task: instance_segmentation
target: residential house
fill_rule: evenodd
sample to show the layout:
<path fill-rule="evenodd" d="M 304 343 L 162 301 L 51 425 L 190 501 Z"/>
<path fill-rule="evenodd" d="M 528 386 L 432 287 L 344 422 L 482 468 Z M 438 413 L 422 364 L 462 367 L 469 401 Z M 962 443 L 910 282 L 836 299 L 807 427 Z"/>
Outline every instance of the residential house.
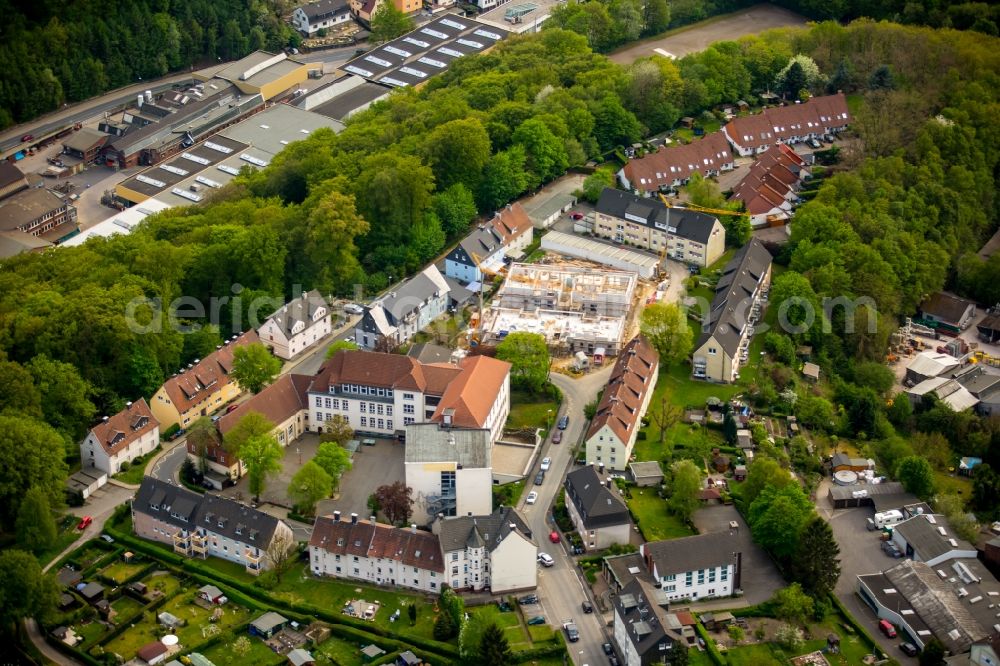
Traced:
<path fill-rule="evenodd" d="M 954 534 L 943 516 L 931 514 L 919 514 L 899 523 L 894 527 L 892 539 L 906 556 L 918 562 L 923 562 L 932 567 L 957 558 L 977 558 L 977 551 L 975 546 Z"/>
<path fill-rule="evenodd" d="M 454 415 L 445 413 L 443 423 L 429 422 L 405 425 L 405 483 L 413 492 L 413 523 L 429 524 L 438 516 L 484 515 L 492 512 L 492 443 L 489 430 L 482 428 L 465 428 L 452 425 L 449 421 Z"/>
<path fill-rule="evenodd" d="M 358 520 L 357 514 L 351 514 L 349 519 L 341 519 L 339 511 L 330 516 L 323 516 L 316 519 L 309 545 L 311 569 L 314 575 L 364 581 L 374 584 L 402 587 L 437 594 L 442 583 L 447 583 L 439 540 L 434 534 L 420 530 L 414 525 L 409 528 L 398 528 L 378 523 L 374 519 Z"/>
<path fill-rule="evenodd" d="M 750 218 L 752 227 L 761 227 L 773 222 L 780 222 L 790 218 L 803 180 L 810 176 L 806 163 L 795 151 L 785 144 L 779 144 L 776 150 L 769 150 L 758 156 L 743 179 L 734 188 L 729 201 L 741 201 Z"/>
<path fill-rule="evenodd" d="M 659 462 L 655 461 L 647 461 L 645 462 L 633 462 L 628 464 L 628 476 L 631 481 L 639 486 L 656 486 L 663 482 L 663 473 Z"/>
<path fill-rule="evenodd" d="M 741 589 L 742 557 L 740 536 L 731 530 L 662 541 L 648 542 L 640 546 L 640 553 L 646 564 L 647 569 L 671 602 L 683 599 L 698 600 L 728 596 Z"/>
<path fill-rule="evenodd" d="M 851 119 L 845 96 L 841 92 L 833 95 L 814 97 L 803 103 L 767 108 L 758 114 L 734 118 L 723 127 L 722 131 L 737 154 L 744 156 L 759 154 L 778 144 L 792 144 L 829 134 L 835 134 L 845 130 Z"/>
<path fill-rule="evenodd" d="M 641 426 L 641 422 L 653 393 L 658 374 L 659 355 L 644 337 L 638 336 L 625 346 L 618 356 L 585 438 L 586 461 L 604 466 L 617 471 L 624 471 L 627 467 Z"/>
<path fill-rule="evenodd" d="M 976 307 L 974 302 L 943 292 L 935 292 L 919 306 L 919 314 L 925 320 L 936 323 L 941 327 L 956 333 L 969 327 L 976 315 Z"/>
<path fill-rule="evenodd" d="M 500 507 L 491 513 L 483 515 L 467 515 L 439 520 L 434 523 L 433 530 L 439 537 L 446 569 L 445 578 L 453 589 L 479 591 L 487 590 L 492 594 L 504 594 L 522 590 L 535 589 L 537 585 L 537 545 L 524 517 L 511 507 Z"/>
<path fill-rule="evenodd" d="M 445 276 L 467 283 L 481 282 L 484 278 L 484 274 L 491 275 L 497 274 L 504 266 L 504 258 L 509 257 L 516 258 L 522 255 L 525 247 L 531 243 L 533 236 L 533 222 L 519 203 L 515 203 L 496 213 L 491 220 L 480 224 L 448 253 L 445 260 Z"/>
<path fill-rule="evenodd" d="M 311 376 L 290 373 L 279 376 L 276 381 L 248 400 L 241 403 L 234 410 L 219 417 L 215 424 L 221 441 L 245 416 L 253 412 L 261 414 L 275 426 L 271 434 L 283 448 L 309 430 L 308 419 L 308 399 L 307 392 L 312 381 Z M 227 451 L 223 445 L 209 447 L 205 454 L 207 471 L 205 477 L 219 490 L 230 481 L 241 477 L 246 472 L 241 460 Z M 189 439 L 187 443 L 188 456 L 199 465 L 201 454 Z"/>
<path fill-rule="evenodd" d="M 355 340 L 361 348 L 386 350 L 406 342 L 417 332 L 428 326 L 436 318 L 446 313 L 449 303 L 449 286 L 436 266 L 432 264 L 424 270 L 403 283 L 395 290 L 380 297 L 367 306 L 355 330 Z"/>
<path fill-rule="evenodd" d="M 565 493 L 565 502 L 570 519 L 583 540 L 584 546 L 587 550 L 600 550 L 615 544 L 629 544 L 631 528 L 629 511 L 618 495 L 611 490 L 611 481 L 605 486 L 594 467 L 589 465 L 569 473 L 564 481 Z"/>
<path fill-rule="evenodd" d="M 256 575 L 272 566 L 269 549 L 281 549 L 294 544 L 294 536 L 286 523 L 274 517 L 228 498 L 211 494 L 202 495 L 146 475 L 131 504 L 133 530 L 137 536 L 173 546 L 174 552 L 189 557 L 218 557 L 244 566 L 247 572 Z"/>
<path fill-rule="evenodd" d="M 33 188 L 17 192 L 0 202 L 0 232 L 21 232 L 54 243 L 58 242 L 78 232 L 77 219 L 77 210 L 67 197 L 44 188 Z"/>
<path fill-rule="evenodd" d="M 671 189 L 675 189 L 687 183 L 693 173 L 698 173 L 705 177 L 715 176 L 734 168 L 734 157 L 726 137 L 722 132 L 713 132 L 688 144 L 680 144 L 664 146 L 657 151 L 636 159 L 629 160 L 617 175 L 619 180 L 626 189 L 642 194 L 648 194 Z"/>
<path fill-rule="evenodd" d="M 755 324 L 762 315 L 770 285 L 772 259 L 770 254 L 757 238 L 752 238 L 750 242 L 738 251 L 726 265 L 718 282 L 709 312 L 703 314 L 702 334 L 696 344 L 693 356 L 693 377 L 718 382 L 732 383 L 738 378 L 740 369 L 749 359 L 749 347 Z"/>
<path fill-rule="evenodd" d="M 632 580 L 613 601 L 614 608 L 613 635 L 624 666 L 643 666 L 666 663 L 674 650 L 687 650 L 687 644 L 682 641 L 680 633 L 669 626 L 665 617 L 666 613 L 646 592 L 639 580 Z"/>
<path fill-rule="evenodd" d="M 922 649 L 931 638 L 937 638 L 953 656 L 970 651 L 973 644 L 991 636 L 996 619 L 992 599 L 1000 595 L 1000 585 L 977 559 L 962 559 L 937 566 L 918 561 L 906 559 L 882 572 L 858 576 L 858 595 L 879 617 L 894 624 L 902 638 Z"/>
<path fill-rule="evenodd" d="M 494 442 L 499 438 L 510 409 L 509 364 L 486 356 L 465 357 L 457 365 L 442 363 L 423 364 L 410 357 L 387 353 L 344 350 L 338 353 L 321 368 L 309 388 L 309 401 L 313 426 L 320 432 L 323 423 L 336 415 L 343 416 L 356 431 L 390 437 L 404 436 L 404 426 L 426 422 L 445 423 L 445 410 L 451 410 L 451 425 L 469 428 L 486 428 Z"/>
<path fill-rule="evenodd" d="M 331 333 L 331 315 L 328 303 L 317 290 L 313 290 L 293 299 L 271 315 L 257 331 L 261 341 L 272 349 L 276 357 L 286 360 L 292 359 L 311 348 Z"/>
<path fill-rule="evenodd" d="M 260 342 L 256 331 L 250 330 L 222 345 L 204 359 L 198 360 L 171 377 L 154 394 L 150 403 L 151 411 L 161 426 L 168 427 L 176 423 L 185 430 L 197 418 L 211 414 L 239 395 L 242 389 L 230 378 L 234 348 Z"/>
<path fill-rule="evenodd" d="M 701 267 L 714 263 L 725 252 L 725 230 L 717 218 L 705 213 L 679 208 L 669 207 L 656 198 L 646 198 L 611 188 L 605 188 L 596 206 L 593 232 L 596 236 L 610 239 L 618 243 L 625 243 L 666 255 L 671 258 Z"/>
<path fill-rule="evenodd" d="M 249 624 L 249 633 L 260 637 L 265 640 L 273 636 L 284 629 L 289 622 L 287 618 L 273 611 L 268 611 Z"/>
<path fill-rule="evenodd" d="M 291 21 L 294 28 L 307 37 L 311 37 L 320 30 L 326 30 L 351 21 L 352 17 L 349 3 L 345 0 L 319 0 L 299 6 L 293 11 Z"/>
<path fill-rule="evenodd" d="M 85 467 L 91 466 L 107 474 L 115 474 L 122 470 L 122 465 L 151 452 L 160 444 L 159 425 L 144 398 L 140 398 L 138 402 L 128 402 L 125 409 L 111 417 L 104 417 L 101 422 L 92 428 L 80 445 L 81 462 Z"/>
<path fill-rule="evenodd" d="M 366 26 L 370 27 L 372 18 L 385 0 L 349 0 L 352 14 L 362 23 Z M 419 11 L 422 7 L 421 0 L 391 0 L 392 4 L 400 11 L 405 14 L 410 15 Z"/>

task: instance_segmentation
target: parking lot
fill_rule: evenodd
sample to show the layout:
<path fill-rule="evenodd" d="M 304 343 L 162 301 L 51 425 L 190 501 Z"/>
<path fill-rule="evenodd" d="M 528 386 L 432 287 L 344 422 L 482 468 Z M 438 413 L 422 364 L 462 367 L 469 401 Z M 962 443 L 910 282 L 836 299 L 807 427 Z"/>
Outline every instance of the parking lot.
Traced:
<path fill-rule="evenodd" d="M 317 515 L 327 515 L 337 510 L 346 515 L 357 513 L 361 518 L 369 517 L 368 498 L 379 486 L 405 480 L 404 457 L 404 448 L 402 444 L 391 440 L 377 440 L 374 447 L 362 446 L 354 456 L 353 468 L 342 477 L 340 485 L 341 494 L 337 499 L 323 500 L 317 507 Z"/>

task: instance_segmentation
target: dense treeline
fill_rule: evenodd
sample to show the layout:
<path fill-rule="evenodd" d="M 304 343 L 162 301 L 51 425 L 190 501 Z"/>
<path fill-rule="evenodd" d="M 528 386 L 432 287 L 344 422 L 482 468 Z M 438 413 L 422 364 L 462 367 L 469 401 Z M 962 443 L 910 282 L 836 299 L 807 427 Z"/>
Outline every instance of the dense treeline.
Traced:
<path fill-rule="evenodd" d="M 240 58 L 255 49 L 280 50 L 299 38 L 281 18 L 284 0 L 82 0 L 75 2 L 55 2 L 48 0 L 28 3 L 3 0 L 0 4 L 0 128 L 31 119 L 66 103 L 79 101 L 137 81 L 150 80 L 196 64 Z"/>
<path fill-rule="evenodd" d="M 925 0 L 919 3 L 906 0 L 774 0 L 776 4 L 801 13 L 809 18 L 823 20 L 832 19 L 848 21 L 864 17 L 880 20 L 888 20 L 903 24 L 911 24 L 962 30 L 973 30 L 995 36 L 1000 22 L 1000 7 L 994 3 L 941 0 Z"/>

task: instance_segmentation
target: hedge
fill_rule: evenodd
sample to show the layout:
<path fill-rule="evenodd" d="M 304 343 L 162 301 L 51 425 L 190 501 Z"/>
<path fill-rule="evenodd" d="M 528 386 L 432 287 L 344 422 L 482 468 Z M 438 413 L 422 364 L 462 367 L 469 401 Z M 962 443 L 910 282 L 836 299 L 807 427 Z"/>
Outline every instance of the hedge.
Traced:
<path fill-rule="evenodd" d="M 365 643 L 375 643 L 387 651 L 402 652 L 408 650 L 412 651 L 425 662 L 444 665 L 455 663 L 450 659 L 442 659 L 441 655 L 416 647 L 410 642 L 397 640 L 387 637 L 380 637 L 373 641 L 371 634 L 362 630 L 345 625 L 334 625 L 330 627 L 331 634 L 343 638 L 348 639 L 352 642 Z M 456 648 L 454 657 L 458 656 Z"/>
<path fill-rule="evenodd" d="M 125 620 L 123 619 L 118 621 L 114 629 L 92 645 L 88 646 L 88 648 L 98 645 L 102 647 L 131 627 L 137 618 L 142 618 L 143 614 L 148 611 L 155 613 L 156 610 L 164 605 L 168 601 L 168 597 L 162 597 L 141 608 L 137 613 Z"/>
<path fill-rule="evenodd" d="M 833 605 L 842 617 L 843 620 L 847 623 L 864 639 L 868 646 L 876 655 L 880 654 L 887 657 L 881 647 L 869 632 L 865 628 L 861 626 L 853 616 L 836 596 L 831 594 L 830 599 Z"/>
<path fill-rule="evenodd" d="M 704 641 L 706 651 L 711 661 L 717 666 L 727 666 L 727 661 L 719 651 L 716 645 L 707 632 L 701 622 L 696 623 L 696 630 L 700 638 Z"/>
<path fill-rule="evenodd" d="M 98 660 L 86 653 L 69 646 L 61 641 L 52 636 L 50 632 L 44 631 L 44 637 L 47 643 L 59 651 L 74 659 L 90 666 L 105 666 L 105 662 Z"/>

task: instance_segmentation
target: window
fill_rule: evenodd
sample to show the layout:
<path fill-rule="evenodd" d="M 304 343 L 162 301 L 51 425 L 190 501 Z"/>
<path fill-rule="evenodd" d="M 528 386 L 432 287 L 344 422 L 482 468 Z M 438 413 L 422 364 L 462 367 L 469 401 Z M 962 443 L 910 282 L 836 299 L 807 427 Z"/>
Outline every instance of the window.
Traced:
<path fill-rule="evenodd" d="M 403 400 L 408 401 L 413 401 L 414 399 L 414 394 L 412 393 L 403 393 Z"/>
<path fill-rule="evenodd" d="M 685 585 L 689 587 L 692 585 L 693 581 L 693 572 L 687 572 L 685 575 Z"/>
<path fill-rule="evenodd" d="M 335 409 L 339 409 L 339 402 L 337 399 L 333 399 L 332 402 L 332 408 Z"/>
<path fill-rule="evenodd" d="M 415 421 L 413 417 L 404 417 L 403 423 L 406 425 L 413 424 Z"/>
<path fill-rule="evenodd" d="M 360 406 L 360 412 L 363 414 L 367 413 L 367 403 L 361 401 Z"/>
<path fill-rule="evenodd" d="M 676 585 L 669 585 L 665 587 L 666 592 L 675 592 L 676 590 Z"/>
<path fill-rule="evenodd" d="M 393 427 L 393 420 L 391 419 L 387 419 L 386 424 L 386 428 L 392 431 Z"/>
<path fill-rule="evenodd" d="M 716 580 L 716 571 L 714 568 L 709 570 L 708 582 L 713 584 Z"/>
<path fill-rule="evenodd" d="M 323 415 L 321 412 L 317 412 L 315 416 L 315 421 L 319 422 L 323 421 Z"/>
<path fill-rule="evenodd" d="M 716 355 L 717 353 L 717 349 L 713 347 L 709 347 L 711 348 L 708 348 L 708 354 L 711 355 Z"/>
<path fill-rule="evenodd" d="M 456 552 L 452 553 L 451 559 L 454 563 L 454 561 L 458 561 L 458 554 L 459 553 Z"/>
<path fill-rule="evenodd" d="M 728 567 L 720 567 L 720 580 L 724 582 L 728 580 Z"/>
<path fill-rule="evenodd" d="M 318 407 L 322 407 L 322 398 L 316 395 L 315 400 L 315 406 Z"/>
<path fill-rule="evenodd" d="M 361 418 L 360 416 L 360 423 L 361 427 L 367 427 L 367 417 L 362 416 Z"/>
<path fill-rule="evenodd" d="M 376 413 L 376 410 L 375 403 L 369 403 L 369 413 L 374 414 Z"/>
<path fill-rule="evenodd" d="M 386 405 L 385 410 L 386 408 L 386 415 L 389 416 L 393 416 L 393 406 L 391 405 Z"/>
<path fill-rule="evenodd" d="M 325 398 L 325 408 L 330 409 L 332 405 L 332 402 L 330 398 Z"/>
<path fill-rule="evenodd" d="M 666 576 L 665 575 L 664 580 L 668 581 L 672 581 L 671 582 L 676 580 L 676 574 L 670 574 Z"/>
<path fill-rule="evenodd" d="M 413 414 L 415 413 L 414 406 L 415 405 L 409 404 L 404 404 L 403 406 L 404 410 L 404 414 Z"/>
<path fill-rule="evenodd" d="M 379 418 L 377 422 L 378 423 L 377 427 L 379 428 L 377 429 L 383 429 L 385 428 L 383 419 Z"/>
<path fill-rule="evenodd" d="M 384 414 L 384 405 L 380 402 L 377 406 L 377 414 L 382 415 Z"/>
<path fill-rule="evenodd" d="M 345 399 L 344 399 L 342 400 L 341 401 L 341 409 L 345 411 L 349 410 L 349 401 Z"/>

